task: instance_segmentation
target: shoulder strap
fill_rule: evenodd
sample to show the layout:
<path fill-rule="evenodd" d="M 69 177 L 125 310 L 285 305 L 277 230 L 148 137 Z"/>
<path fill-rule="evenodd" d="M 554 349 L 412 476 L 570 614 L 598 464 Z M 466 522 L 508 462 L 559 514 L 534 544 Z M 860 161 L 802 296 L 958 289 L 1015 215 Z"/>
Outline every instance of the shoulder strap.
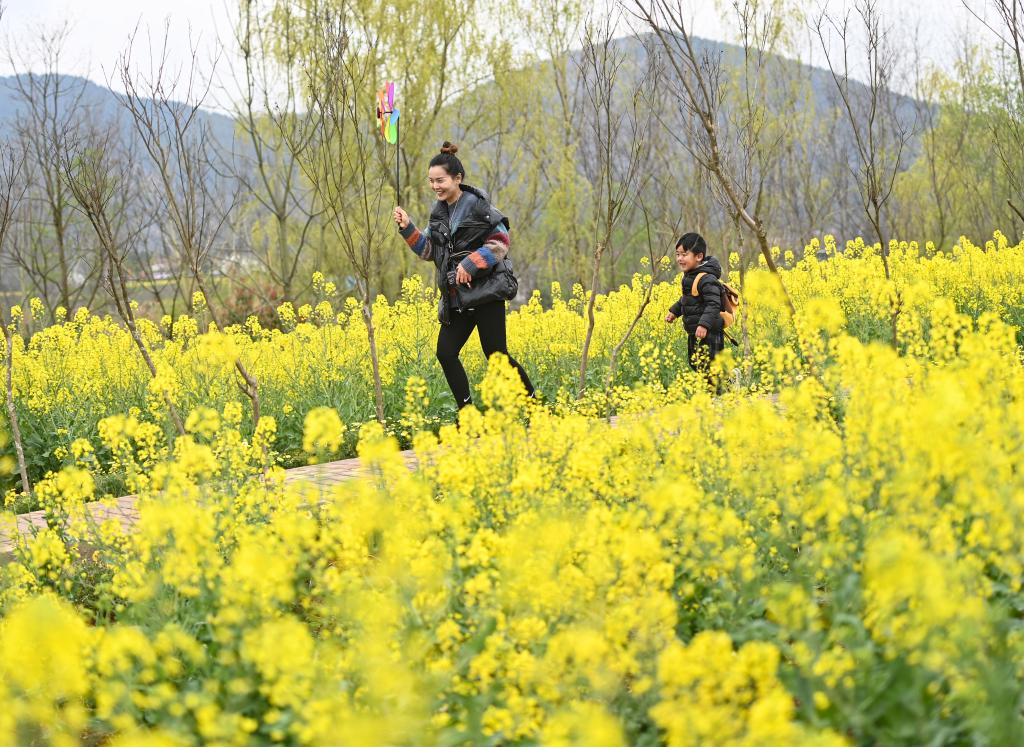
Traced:
<path fill-rule="evenodd" d="M 500 223 L 505 226 L 506 230 L 510 230 L 510 221 L 501 211 L 494 207 L 486 193 L 463 183 L 462 187 L 464 194 L 470 194 L 476 198 L 466 217 L 472 217 L 476 221 L 487 223 L 493 231 Z"/>
<path fill-rule="evenodd" d="M 503 224 L 508 231 L 510 228 L 510 223 L 507 217 L 497 209 L 486 199 L 480 199 L 476 206 L 476 211 L 479 218 L 489 223 L 492 229 L 497 228 L 498 224 Z"/>
<path fill-rule="evenodd" d="M 699 297 L 699 283 L 702 278 L 708 273 L 702 272 L 698 273 L 694 279 L 691 289 L 691 295 L 695 297 Z"/>

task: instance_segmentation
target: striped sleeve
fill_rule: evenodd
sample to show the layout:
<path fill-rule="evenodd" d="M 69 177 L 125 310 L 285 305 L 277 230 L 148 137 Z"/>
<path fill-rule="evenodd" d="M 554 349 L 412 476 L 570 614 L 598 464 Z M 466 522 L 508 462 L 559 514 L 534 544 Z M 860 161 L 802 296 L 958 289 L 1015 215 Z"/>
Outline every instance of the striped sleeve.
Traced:
<path fill-rule="evenodd" d="M 498 262 L 507 256 L 510 246 L 510 235 L 503 222 L 498 225 L 488 237 L 481 248 L 469 254 L 459 265 L 472 277 L 494 267 Z"/>
<path fill-rule="evenodd" d="M 406 228 L 400 230 L 401 235 L 414 254 L 424 260 L 432 260 L 432 247 L 429 236 L 429 227 L 425 231 L 421 231 L 410 221 Z"/>

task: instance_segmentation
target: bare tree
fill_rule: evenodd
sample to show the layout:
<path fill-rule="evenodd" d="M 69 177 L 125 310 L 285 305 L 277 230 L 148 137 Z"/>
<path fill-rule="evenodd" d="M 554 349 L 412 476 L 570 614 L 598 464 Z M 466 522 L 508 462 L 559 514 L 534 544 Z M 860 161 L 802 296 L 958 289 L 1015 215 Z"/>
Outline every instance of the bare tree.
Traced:
<path fill-rule="evenodd" d="M 730 139 L 723 137 L 726 120 L 722 110 L 722 68 L 720 56 L 698 52 L 683 3 L 679 0 L 634 0 L 634 16 L 650 30 L 674 74 L 665 89 L 679 106 L 683 119 L 680 127 L 670 127 L 673 133 L 687 133 L 687 137 L 677 136 L 677 141 L 709 175 L 720 199 L 745 228 L 754 235 L 761 253 L 770 271 L 776 274 L 790 313 L 795 316 L 795 307 L 778 274 L 768 239 L 768 228 L 761 212 L 763 191 L 762 170 L 758 169 L 756 184 L 751 188 L 751 164 L 766 161 L 772 148 L 762 148 L 760 137 L 764 126 L 757 121 L 748 121 L 739 138 Z M 750 92 L 748 112 L 762 111 L 765 102 Z M 751 18 L 760 18 L 762 27 L 769 28 L 770 14 L 758 13 L 755 2 Z M 753 65 L 763 65 L 765 58 L 750 45 L 747 50 L 748 55 L 754 55 Z M 757 37 L 753 26 L 747 38 L 752 40 Z M 749 10 L 752 3 L 745 3 L 740 9 Z"/>
<path fill-rule="evenodd" d="M 144 239 L 133 245 L 129 262 L 140 287 L 145 289 L 159 313 L 173 318 L 189 308 L 196 287 L 189 265 L 181 263 L 181 253 L 168 221 L 166 203 L 159 188 L 155 188 L 148 179 L 140 191 L 137 219 L 147 227 L 143 232 Z"/>
<path fill-rule="evenodd" d="M 379 422 L 384 422 L 384 401 L 373 311 L 374 285 L 379 257 L 375 249 L 381 245 L 387 225 L 382 208 L 387 177 L 376 159 L 370 115 L 365 101 L 360 100 L 358 93 L 373 91 L 376 62 L 374 52 L 350 48 L 349 20 L 343 13 L 315 2 L 309 12 L 315 33 L 309 52 L 307 94 L 309 98 L 307 108 L 314 123 L 315 138 L 301 149 L 291 143 L 330 220 L 331 227 L 337 235 L 343 253 L 354 273 L 367 335 L 374 388 L 376 416 Z"/>
<path fill-rule="evenodd" d="M 775 263 L 768 238 L 769 232 L 763 209 L 767 175 L 788 133 L 770 130 L 766 125 L 769 101 L 765 75 L 767 53 L 781 41 L 786 24 L 782 16 L 786 6 L 784 0 L 738 0 L 732 6 L 742 33 L 744 69 L 741 80 L 741 104 L 728 107 L 723 95 L 723 76 L 721 55 L 698 51 L 682 0 L 633 0 L 633 15 L 653 33 L 654 47 L 661 51 L 674 75 L 664 88 L 682 112 L 682 124 L 670 131 L 688 133 L 687 137 L 677 137 L 677 141 L 709 175 L 714 191 L 732 219 L 753 235 L 768 269 L 775 277 L 791 318 L 796 319 L 796 308 Z M 801 341 L 798 325 L 794 325 L 797 343 L 813 375 L 821 382 L 821 373 L 812 349 Z"/>
<path fill-rule="evenodd" d="M 6 244 L 15 213 L 25 194 L 24 186 L 19 187 L 24 161 L 23 155 L 5 143 L 0 143 L 0 250 Z M 13 377 L 14 340 L 16 331 L 15 319 L 8 319 L 4 305 L 0 303 L 0 325 L 3 329 L 5 345 L 5 398 L 7 414 L 15 449 L 23 492 L 26 496 L 31 494 L 31 485 L 28 474 L 23 443 L 14 396 Z M 4 10 L 0 5 L 0 18 Z"/>
<path fill-rule="evenodd" d="M 168 71 L 168 30 L 165 26 L 162 51 L 158 58 L 150 58 L 150 72 L 144 75 L 133 70 L 132 49 L 134 38 L 118 62 L 117 69 L 125 94 L 121 101 L 152 166 L 166 210 L 166 221 L 172 240 L 179 248 L 181 265 L 187 267 L 206 304 L 215 325 L 223 328 L 205 277 L 211 254 L 232 204 L 216 191 L 217 172 L 211 157 L 211 134 L 209 125 L 202 117 L 201 108 L 209 93 L 209 83 L 200 82 L 198 75 L 197 53 L 194 48 L 184 78 Z M 258 383 L 239 357 L 233 363 L 241 380 L 235 383 L 251 403 L 253 428 L 257 427 L 261 416 Z M 185 103 L 171 97 L 177 89 Z"/>
<path fill-rule="evenodd" d="M 656 216 L 656 232 L 678 236 L 680 227 L 686 226 L 710 239 L 720 229 L 716 218 L 719 212 L 712 194 L 712 185 L 707 172 L 692 158 L 680 157 L 674 147 L 677 138 L 691 138 L 690 130 L 656 126 L 652 126 L 648 135 L 651 145 L 651 154 L 644 167 L 649 170 L 651 180 L 641 199 L 651 216 Z M 647 218 L 641 214 L 640 219 L 643 224 L 640 235 L 645 236 Z"/>
<path fill-rule="evenodd" d="M 63 49 L 70 29 L 65 25 L 51 31 L 42 30 L 23 46 L 10 46 L 7 50 L 8 63 L 16 71 L 12 79 L 14 99 L 22 106 L 13 124 L 14 140 L 24 153 L 27 167 L 22 174 L 28 185 L 27 199 L 19 218 L 16 240 L 11 242 L 8 254 L 21 269 L 24 277 L 51 310 L 59 305 L 70 311 L 79 305 L 92 306 L 99 292 L 101 266 L 92 247 L 86 240 L 85 227 L 76 215 L 57 158 L 60 140 L 91 115 L 86 96 L 88 81 L 64 75 L 62 69 Z M 30 72 L 36 66 L 41 72 Z"/>
<path fill-rule="evenodd" d="M 859 85 L 851 81 L 853 66 L 851 55 L 855 42 L 850 12 L 838 19 L 824 11 L 818 18 L 815 27 L 840 103 L 852 132 L 855 151 L 851 169 L 859 189 L 863 209 L 879 243 L 885 276 L 890 279 L 887 203 L 892 195 L 897 176 L 904 167 L 907 147 L 917 128 L 916 118 L 912 123 L 898 109 L 898 98 L 893 91 L 894 82 L 900 71 L 901 57 L 892 26 L 884 22 L 877 0 L 856 0 L 854 8 L 863 38 L 866 92 L 861 91 Z M 838 41 L 839 50 L 833 47 L 833 34 Z"/>
<path fill-rule="evenodd" d="M 302 33 L 291 4 L 282 4 L 268 16 L 261 12 L 258 0 L 244 0 L 234 38 L 243 63 L 236 80 L 240 95 L 234 109 L 245 140 L 223 157 L 244 194 L 249 195 L 270 219 L 272 227 L 263 246 L 253 246 L 253 255 L 261 268 L 281 291 L 285 300 L 293 300 L 301 288 L 296 287 L 305 254 L 313 245 L 318 219 L 324 211 L 316 204 L 315 192 L 304 176 L 299 160 L 315 136 L 313 117 L 300 110 L 301 92 Z"/>
<path fill-rule="evenodd" d="M 591 282 L 586 310 L 587 324 L 581 355 L 577 397 L 582 396 L 586 387 L 589 356 L 595 325 L 594 309 L 600 286 L 602 260 L 612 243 L 613 235 L 624 210 L 634 202 L 634 196 L 642 187 L 645 175 L 637 168 L 647 144 L 646 135 L 647 130 L 641 112 L 644 99 L 644 88 L 636 88 L 627 101 L 623 102 L 623 68 L 626 53 L 614 43 L 617 16 L 610 15 L 600 19 L 591 19 L 584 28 L 582 55 L 578 67 L 587 114 L 586 118 L 593 152 L 584 154 L 586 170 L 592 183 L 594 243 Z"/>
<path fill-rule="evenodd" d="M 805 63 L 819 43 L 803 20 L 799 10 L 784 3 L 769 2 L 762 11 L 759 3 L 734 1 L 732 11 L 742 52 L 742 64 L 733 76 L 729 106 L 736 106 L 742 114 L 740 121 L 730 116 L 730 125 L 743 129 L 743 119 L 764 117 L 758 128 L 756 164 L 766 172 L 747 170 L 757 177 L 756 185 L 775 244 L 798 245 L 826 231 L 842 235 L 845 231 L 844 218 L 850 190 L 847 162 L 841 153 L 845 117 L 834 107 L 820 101 L 816 87 L 817 68 Z M 742 223 L 737 224 L 732 210 L 729 229 L 749 251 L 741 251 L 740 274 L 759 253 L 757 243 L 744 241 Z M 806 57 L 797 42 L 806 36 Z"/>
<path fill-rule="evenodd" d="M 139 330 L 132 301 L 127 288 L 130 278 L 126 262 L 145 227 L 133 219 L 128 204 L 133 198 L 133 186 L 137 185 L 137 161 L 131 148 L 123 139 L 121 130 L 114 122 L 78 131 L 63 138 L 58 160 L 70 197 L 92 227 L 103 255 L 106 286 L 119 316 L 129 332 L 153 379 L 158 379 L 158 372 L 149 349 Z M 164 390 L 162 395 L 173 423 L 179 435 L 185 434 L 183 421 L 168 392 Z"/>
<path fill-rule="evenodd" d="M 884 274 L 887 280 L 893 279 L 889 262 L 888 203 L 893 193 L 897 176 L 905 167 L 906 149 L 918 126 L 917 118 L 908 123 L 909 115 L 901 115 L 893 88 L 902 63 L 892 26 L 884 22 L 876 0 L 858 0 L 853 4 L 863 38 L 864 61 L 867 83 L 866 95 L 856 90 L 851 83 L 851 51 L 855 45 L 850 12 L 839 20 L 823 11 L 814 25 L 840 101 L 853 135 L 855 156 L 851 163 L 851 171 L 857 184 L 863 209 L 879 243 Z M 898 321 L 902 300 L 898 287 L 891 317 L 892 346 L 898 346 Z M 839 50 L 832 48 L 832 34 L 838 38 Z"/>

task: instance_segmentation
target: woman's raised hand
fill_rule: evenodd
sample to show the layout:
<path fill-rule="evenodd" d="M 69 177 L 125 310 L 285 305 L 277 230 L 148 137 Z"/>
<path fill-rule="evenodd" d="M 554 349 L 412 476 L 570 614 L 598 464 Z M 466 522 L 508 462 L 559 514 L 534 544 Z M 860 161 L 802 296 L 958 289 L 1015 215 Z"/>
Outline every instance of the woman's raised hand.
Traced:
<path fill-rule="evenodd" d="M 393 218 L 399 228 L 404 229 L 410 224 L 410 217 L 404 209 L 396 206 L 393 213 Z"/>

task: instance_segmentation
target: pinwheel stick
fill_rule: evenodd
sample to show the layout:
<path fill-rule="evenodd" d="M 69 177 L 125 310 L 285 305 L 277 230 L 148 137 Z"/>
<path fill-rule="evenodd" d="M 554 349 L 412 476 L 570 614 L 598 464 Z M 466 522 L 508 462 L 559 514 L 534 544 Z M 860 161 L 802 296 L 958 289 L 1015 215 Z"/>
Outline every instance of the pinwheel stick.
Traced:
<path fill-rule="evenodd" d="M 394 144 L 396 148 L 396 202 L 401 203 L 400 176 L 400 112 L 395 106 L 395 82 L 387 82 L 384 89 L 377 92 L 377 122 L 386 144 Z"/>

